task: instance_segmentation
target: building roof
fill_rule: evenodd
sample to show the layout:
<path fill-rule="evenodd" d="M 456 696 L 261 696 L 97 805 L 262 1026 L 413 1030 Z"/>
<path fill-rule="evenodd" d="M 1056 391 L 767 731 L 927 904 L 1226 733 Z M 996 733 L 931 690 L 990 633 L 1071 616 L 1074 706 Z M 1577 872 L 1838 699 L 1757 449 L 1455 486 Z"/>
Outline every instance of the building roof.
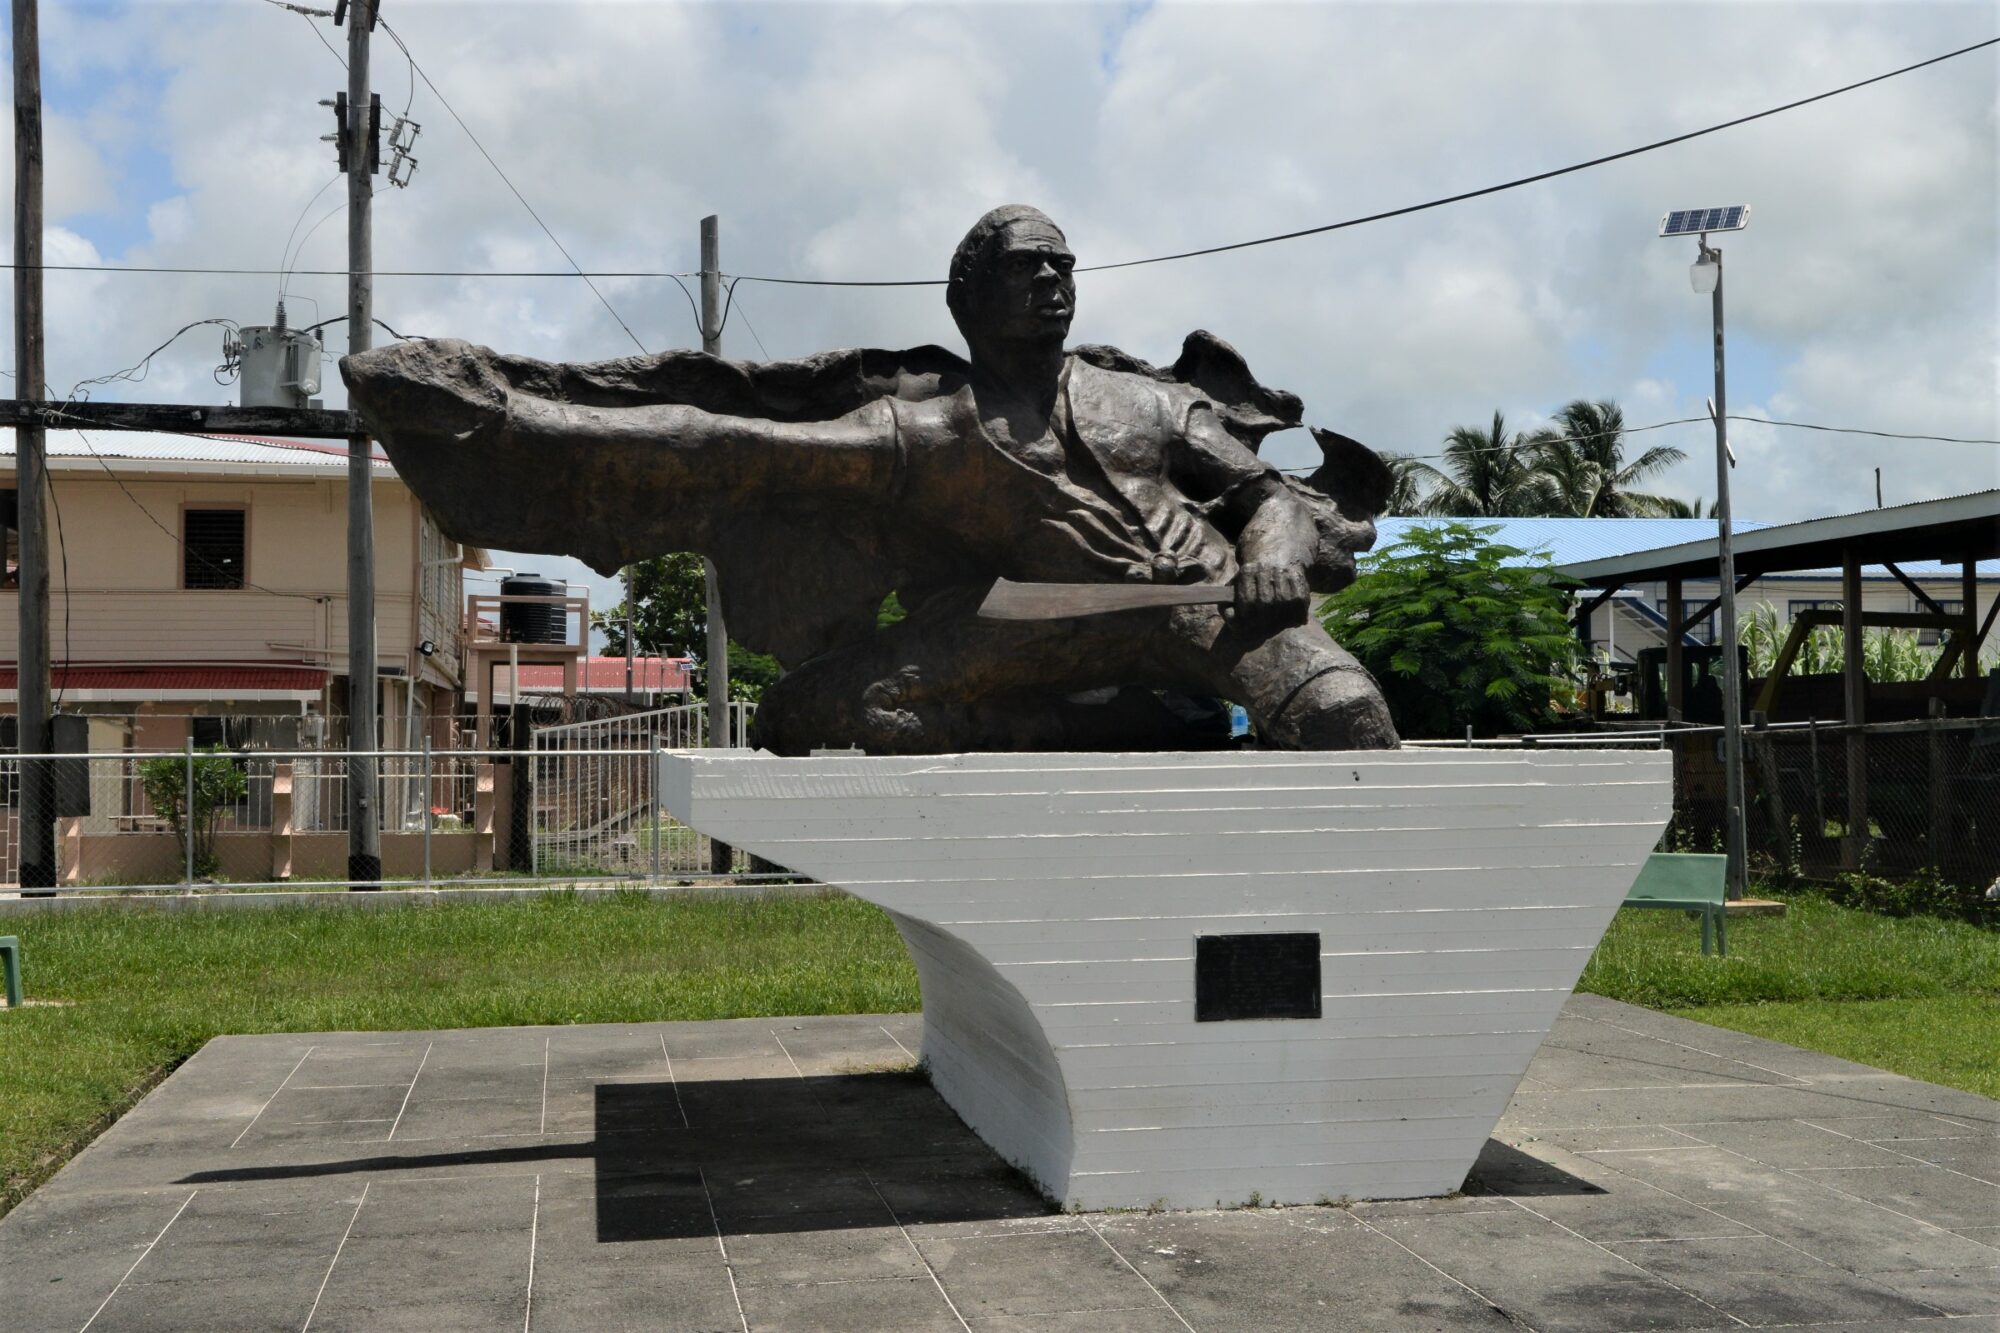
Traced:
<path fill-rule="evenodd" d="M 163 663 L 148 665 L 58 665 L 52 668 L 51 688 L 67 700 L 79 702 L 217 701 L 262 701 L 309 702 L 318 699 L 328 680 L 326 668 L 289 664 L 252 665 L 238 664 Z M 18 691 L 18 668 L 12 664 L 0 667 L 0 701 L 14 702 Z"/>
<path fill-rule="evenodd" d="M 1558 565 L 1605 558 L 1712 537 L 1716 531 L 1714 519 L 1517 517 L 1482 519 L 1456 519 L 1436 517 L 1384 517 L 1376 519 L 1378 550 L 1392 544 L 1414 528 L 1435 527 L 1454 522 L 1495 529 L 1492 540 L 1535 554 L 1546 554 Z M 1738 520 L 1735 525 L 1738 532 L 1769 526 L 1754 520 Z"/>
<path fill-rule="evenodd" d="M 1851 551 L 1865 566 L 1891 562 L 1911 577 L 1958 574 L 1963 560 L 1974 559 L 1981 577 L 2000 576 L 2000 489 L 1753 529 L 1740 525 L 1732 543 L 1738 576 L 1773 573 L 1838 571 L 1844 552 Z M 1716 578 L 1719 540 L 1712 531 L 1699 538 L 1620 554 L 1558 562 L 1566 574 L 1601 588 L 1668 578 Z"/>
<path fill-rule="evenodd" d="M 49 430 L 46 436 L 51 471 L 108 468 L 119 473 L 159 473 L 228 475 L 345 476 L 348 451 L 343 443 L 250 436 L 102 430 Z M 15 449 L 14 429 L 0 426 L 0 454 L 10 468 Z M 392 477 L 396 474 L 378 444 L 373 451 L 375 475 Z"/>

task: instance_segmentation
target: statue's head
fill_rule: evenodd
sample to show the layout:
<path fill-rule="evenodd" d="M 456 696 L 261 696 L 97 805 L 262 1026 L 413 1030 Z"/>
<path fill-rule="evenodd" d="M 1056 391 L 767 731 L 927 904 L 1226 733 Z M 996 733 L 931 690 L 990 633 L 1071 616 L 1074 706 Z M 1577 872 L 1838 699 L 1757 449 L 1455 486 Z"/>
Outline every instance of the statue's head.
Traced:
<path fill-rule="evenodd" d="M 959 329 L 977 358 L 981 345 L 999 342 L 1053 342 L 1059 347 L 1066 338 L 1075 312 L 1074 258 L 1060 229 L 1042 212 L 1026 205 L 1007 205 L 989 211 L 968 232 L 955 251 L 948 276 L 947 303 Z"/>

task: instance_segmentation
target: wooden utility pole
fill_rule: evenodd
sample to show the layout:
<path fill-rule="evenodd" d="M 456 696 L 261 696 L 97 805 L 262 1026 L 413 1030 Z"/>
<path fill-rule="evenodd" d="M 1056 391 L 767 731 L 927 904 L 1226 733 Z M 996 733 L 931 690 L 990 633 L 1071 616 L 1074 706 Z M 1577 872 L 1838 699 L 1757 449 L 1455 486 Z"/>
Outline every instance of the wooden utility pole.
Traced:
<path fill-rule="evenodd" d="M 708 735 L 711 746 L 732 744 L 730 724 L 728 640 L 714 562 L 705 559 L 707 656 Z M 711 215 L 700 220 L 701 347 L 706 354 L 721 355 L 722 294 L 719 267 L 719 217 Z M 733 851 L 728 845 L 711 840 L 711 873 L 728 873 L 733 867 Z"/>
<path fill-rule="evenodd" d="M 37 0 L 12 0 L 14 108 L 14 326 L 17 394 L 32 400 L 46 399 L 43 299 L 43 141 Z M 39 420 L 16 426 L 18 533 L 18 753 L 24 756 L 47 754 L 50 740 L 49 565 L 43 493 L 46 487 L 45 428 Z M 52 888 L 55 883 L 53 768 L 46 763 L 24 766 L 21 796 L 19 884 L 24 888 Z"/>
<path fill-rule="evenodd" d="M 380 813 L 377 798 L 377 678 L 371 440 L 359 430 L 348 438 L 348 754 L 347 765 L 348 877 L 352 889 L 377 889 L 381 875 Z M 369 89 L 369 43 L 380 0 L 351 0 L 345 5 L 348 30 L 347 142 L 349 283 L 347 319 L 350 355 L 367 351 L 372 343 L 372 178 L 377 166 L 378 113 Z"/>

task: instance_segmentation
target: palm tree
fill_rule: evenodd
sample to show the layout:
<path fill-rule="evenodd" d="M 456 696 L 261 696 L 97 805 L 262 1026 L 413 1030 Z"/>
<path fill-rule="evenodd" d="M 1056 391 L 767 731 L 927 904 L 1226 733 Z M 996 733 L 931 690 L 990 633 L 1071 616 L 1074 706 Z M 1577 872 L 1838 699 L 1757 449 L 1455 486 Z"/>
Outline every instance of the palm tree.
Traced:
<path fill-rule="evenodd" d="M 1613 402 L 1577 399 L 1564 406 L 1557 415 L 1554 429 L 1543 434 L 1539 442 L 1540 466 L 1556 496 L 1555 512 L 1578 517 L 1637 517 L 1666 515 L 1669 502 L 1665 497 L 1636 491 L 1630 488 L 1687 457 L 1684 451 L 1670 446 L 1654 446 L 1629 463 L 1625 459 L 1623 411 Z"/>
<path fill-rule="evenodd" d="M 1543 444 L 1539 436 L 1507 433 L 1501 412 L 1495 411 L 1489 432 L 1471 427 L 1455 427 L 1447 437 L 1442 470 L 1420 463 L 1414 465 L 1433 484 L 1422 504 L 1422 513 L 1439 516 L 1485 518 L 1548 514 L 1555 499 L 1554 489 L 1538 468 Z"/>
<path fill-rule="evenodd" d="M 1389 469 L 1392 479 L 1390 489 L 1381 512 L 1386 516 L 1412 516 L 1423 512 L 1423 484 L 1426 476 L 1434 474 L 1433 470 L 1410 455 L 1385 450 L 1378 453 L 1382 461 Z"/>
<path fill-rule="evenodd" d="M 1673 497 L 1661 497 L 1659 510 L 1657 516 L 1671 518 L 1716 518 L 1717 506 L 1713 503 L 1708 504 L 1704 510 L 1703 497 L 1697 496 L 1692 503 Z"/>

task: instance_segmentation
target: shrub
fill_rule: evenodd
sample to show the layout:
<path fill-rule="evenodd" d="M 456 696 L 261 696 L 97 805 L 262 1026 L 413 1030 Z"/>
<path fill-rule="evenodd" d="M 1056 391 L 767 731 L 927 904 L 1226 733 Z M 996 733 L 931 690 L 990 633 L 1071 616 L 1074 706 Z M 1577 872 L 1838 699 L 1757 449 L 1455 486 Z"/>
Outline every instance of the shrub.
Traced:
<path fill-rule="evenodd" d="M 1400 733 L 1412 739 L 1463 737 L 1468 726 L 1478 735 L 1532 731 L 1555 720 L 1555 698 L 1572 695 L 1576 644 L 1566 615 L 1569 581 L 1555 571 L 1548 557 L 1490 541 L 1493 526 L 1452 523 L 1412 528 L 1401 541 L 1364 559 L 1357 581 L 1327 600 L 1321 617 L 1328 631 L 1377 677 Z"/>
<path fill-rule="evenodd" d="M 139 766 L 142 788 L 152 809 L 168 821 L 186 857 L 191 829 L 194 840 L 193 866 L 196 877 L 213 879 L 220 865 L 215 848 L 216 828 L 223 810 L 233 806 L 245 795 L 247 780 L 236 759 L 220 746 L 212 746 L 197 752 L 192 762 L 192 792 L 189 780 L 189 762 L 184 756 L 162 756 L 142 761 Z M 192 811 L 187 810 L 191 794 Z"/>

